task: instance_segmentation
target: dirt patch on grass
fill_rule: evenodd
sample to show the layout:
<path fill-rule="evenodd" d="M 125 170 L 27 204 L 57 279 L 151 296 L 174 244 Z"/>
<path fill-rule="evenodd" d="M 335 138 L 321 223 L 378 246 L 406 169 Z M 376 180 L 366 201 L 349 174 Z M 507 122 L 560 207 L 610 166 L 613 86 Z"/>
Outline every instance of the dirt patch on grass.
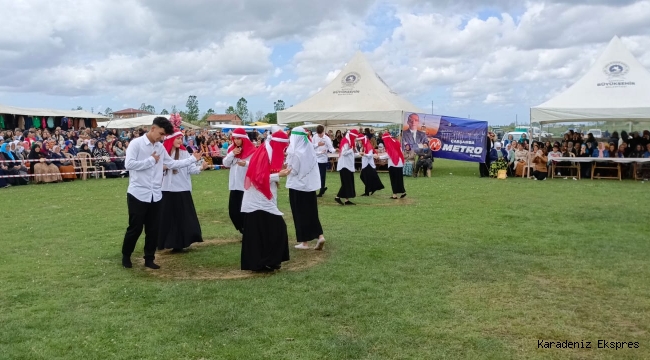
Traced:
<path fill-rule="evenodd" d="M 243 271 L 239 269 L 239 263 L 236 268 L 231 266 L 225 267 L 212 267 L 198 266 L 190 268 L 180 260 L 181 257 L 167 250 L 156 254 L 156 262 L 161 265 L 161 269 L 157 270 L 146 269 L 145 271 L 154 276 L 166 279 L 175 280 L 228 280 L 270 276 L 274 274 L 259 274 L 248 271 Z M 301 251 L 291 251 L 291 260 L 282 264 L 282 269 L 278 272 L 293 271 L 303 271 L 324 262 L 328 255 L 327 251 L 303 250 Z M 191 256 L 191 252 L 196 251 L 200 248 L 211 246 L 217 246 L 240 243 L 240 239 L 211 239 L 203 242 L 191 245 L 194 250 L 189 250 L 187 254 L 180 256 Z"/>

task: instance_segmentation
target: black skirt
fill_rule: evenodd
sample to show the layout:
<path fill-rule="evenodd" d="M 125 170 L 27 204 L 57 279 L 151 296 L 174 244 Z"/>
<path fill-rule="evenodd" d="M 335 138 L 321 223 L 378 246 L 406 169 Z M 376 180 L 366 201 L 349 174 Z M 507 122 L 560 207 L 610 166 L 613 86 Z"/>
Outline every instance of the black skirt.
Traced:
<path fill-rule="evenodd" d="M 319 219 L 316 192 L 305 192 L 292 189 L 289 189 L 289 198 L 296 234 L 297 242 L 307 242 L 319 238 L 323 233 L 322 227 Z"/>
<path fill-rule="evenodd" d="M 341 183 L 341 187 L 337 195 L 337 197 L 345 199 L 354 198 L 356 197 L 356 194 L 354 182 L 354 173 L 344 167 L 343 169 L 339 171 Z"/>
<path fill-rule="evenodd" d="M 164 191 L 161 203 L 161 217 L 159 229 L 158 249 L 181 249 L 189 247 L 192 243 L 199 242 L 203 242 L 201 229 L 190 191 L 180 192 L 168 192 Z"/>
<path fill-rule="evenodd" d="M 389 167 L 389 175 L 393 194 L 397 194 L 406 193 L 404 186 L 403 175 L 403 167 Z"/>
<path fill-rule="evenodd" d="M 379 177 L 376 169 L 370 166 L 367 166 L 361 170 L 361 174 L 360 179 L 364 183 L 365 187 L 364 193 L 367 194 L 384 189 L 384 186 Z"/>
<path fill-rule="evenodd" d="M 229 200 L 229 215 L 232 222 L 235 227 L 239 232 L 243 234 L 244 218 L 245 213 L 241 213 L 241 209 L 244 192 L 236 190 L 231 190 Z"/>
<path fill-rule="evenodd" d="M 254 212 L 245 214 L 244 221 L 244 227 L 246 230 L 243 235 L 241 255 L 241 270 L 262 270 L 268 267 L 277 267 L 283 262 L 289 260 L 288 236 L 285 222 L 282 216 L 272 214 L 265 211 L 258 210 Z"/>

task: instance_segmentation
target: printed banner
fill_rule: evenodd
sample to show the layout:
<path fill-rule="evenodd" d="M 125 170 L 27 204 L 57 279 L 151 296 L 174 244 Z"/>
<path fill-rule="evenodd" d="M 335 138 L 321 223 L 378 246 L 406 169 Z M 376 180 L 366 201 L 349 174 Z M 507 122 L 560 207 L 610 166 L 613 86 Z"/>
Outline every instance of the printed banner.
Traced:
<path fill-rule="evenodd" d="M 454 160 L 484 163 L 487 141 L 488 125 L 487 121 L 481 121 L 428 114 L 406 113 L 404 115 L 404 124 L 402 134 L 402 146 L 404 150 L 408 144 L 412 150 L 417 152 L 427 148 L 431 149 L 434 158 L 440 158 Z"/>

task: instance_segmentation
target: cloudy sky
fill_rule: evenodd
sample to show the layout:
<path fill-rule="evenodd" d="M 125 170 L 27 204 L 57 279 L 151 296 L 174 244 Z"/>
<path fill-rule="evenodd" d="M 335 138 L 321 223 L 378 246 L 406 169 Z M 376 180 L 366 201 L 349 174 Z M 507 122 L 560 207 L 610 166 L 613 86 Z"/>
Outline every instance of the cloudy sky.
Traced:
<path fill-rule="evenodd" d="M 212 107 L 219 114 L 243 96 L 248 100 L 250 112 L 272 111 L 274 100 L 283 99 L 287 105 L 295 104 L 315 93 L 336 75 L 358 48 L 365 53 L 371 64 L 392 88 L 420 107 L 437 114 L 482 119 L 497 124 L 528 120 L 529 107 L 543 102 L 582 76 L 614 35 L 618 35 L 645 67 L 650 68 L 650 0 L 550 0 L 544 1 L 490 0 L 329 0 L 325 1 L 275 0 L 0 0 L 3 18 L 0 24 L 0 104 L 29 107 L 70 108 L 80 105 L 88 110 L 103 111 L 107 106 L 115 110 L 147 103 L 155 106 L 158 111 L 176 106 L 183 110 L 188 95 L 197 95 L 202 112 Z"/>

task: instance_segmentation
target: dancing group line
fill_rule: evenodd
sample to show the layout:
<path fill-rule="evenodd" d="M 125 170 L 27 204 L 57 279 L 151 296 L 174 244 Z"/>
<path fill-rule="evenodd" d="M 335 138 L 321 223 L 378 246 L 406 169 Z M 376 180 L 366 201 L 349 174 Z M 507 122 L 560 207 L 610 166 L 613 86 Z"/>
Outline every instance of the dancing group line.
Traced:
<path fill-rule="evenodd" d="M 361 179 L 365 185 L 364 197 L 384 188 L 375 169 L 374 160 L 379 158 L 368 139 L 353 129 L 347 132 L 338 149 L 333 149 L 330 138 L 324 135 L 324 128 L 319 126 L 313 140 L 302 127 L 293 128 L 289 135 L 281 130 L 273 132 L 267 140 L 257 148 L 249 139 L 244 129 L 235 129 L 231 136 L 231 144 L 223 161 L 225 166 L 230 168 L 229 181 L 229 215 L 236 229 L 242 234 L 241 269 L 264 273 L 279 270 L 282 263 L 289 260 L 289 244 L 286 224 L 277 205 L 277 191 L 281 178 L 285 176 L 297 240 L 296 249 L 311 249 L 308 242 L 316 240 L 315 250 L 322 250 L 326 242 L 319 218 L 317 198 L 326 192 L 325 179 L 328 152 L 339 152 L 338 169 L 341 179 L 341 187 L 335 199 L 340 205 L 355 205 L 349 200 L 356 197 L 354 182 L 355 141 L 362 142 L 362 164 Z M 129 221 L 122 247 L 122 266 L 132 268 L 131 255 L 144 228 L 145 233 L 144 256 L 145 266 L 152 269 L 161 268 L 154 262 L 156 250 L 170 249 L 174 252 L 181 252 L 193 243 L 203 241 L 201 230 L 191 194 L 192 187 L 190 175 L 202 172 L 202 153 L 189 154 L 182 143 L 182 134 L 179 130 L 181 117 L 173 114 L 168 121 L 164 116 L 156 118 L 146 135 L 134 139 L 126 152 L 125 168 L 130 172 L 127 199 Z M 406 197 L 402 175 L 404 160 L 399 142 L 386 133 L 383 137 L 394 199 Z"/>

